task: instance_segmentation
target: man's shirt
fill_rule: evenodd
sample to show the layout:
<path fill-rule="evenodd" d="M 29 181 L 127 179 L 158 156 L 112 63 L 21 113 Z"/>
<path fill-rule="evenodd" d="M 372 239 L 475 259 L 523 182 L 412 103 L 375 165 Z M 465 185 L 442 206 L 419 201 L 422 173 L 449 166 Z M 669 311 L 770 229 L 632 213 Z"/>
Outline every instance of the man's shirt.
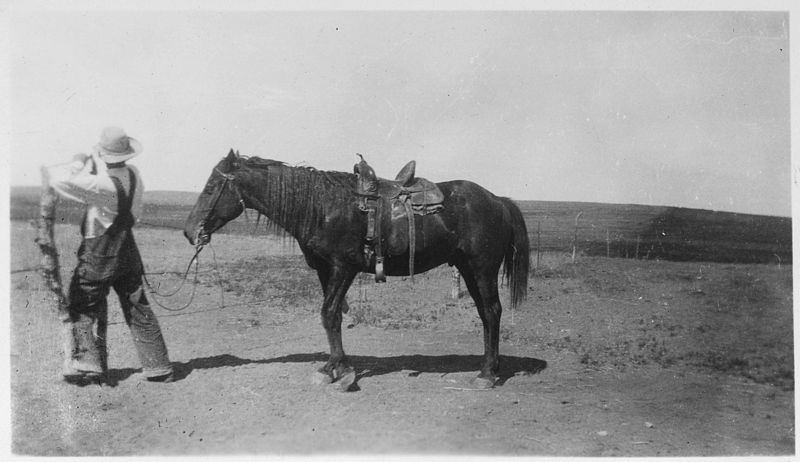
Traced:
<path fill-rule="evenodd" d="M 127 166 L 108 169 L 103 161 L 94 161 L 97 165 L 97 173 L 92 175 L 93 158 L 84 163 L 77 161 L 67 164 L 52 166 L 47 168 L 50 178 L 50 184 L 61 197 L 88 205 L 84 234 L 84 238 L 90 238 L 100 236 L 110 227 L 118 213 L 118 193 L 111 176 L 119 179 L 127 195 L 130 191 L 130 168 L 134 172 L 137 182 L 133 199 L 131 212 L 137 222 L 141 215 L 142 209 L 142 198 L 144 189 L 139 172 L 134 166 Z"/>

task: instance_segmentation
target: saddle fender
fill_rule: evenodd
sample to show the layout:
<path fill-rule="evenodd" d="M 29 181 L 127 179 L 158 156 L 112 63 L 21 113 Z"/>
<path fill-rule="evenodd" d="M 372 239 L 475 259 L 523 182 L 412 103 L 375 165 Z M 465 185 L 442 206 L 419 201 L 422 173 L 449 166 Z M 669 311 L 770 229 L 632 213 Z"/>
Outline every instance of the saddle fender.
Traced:
<path fill-rule="evenodd" d="M 414 253 L 422 248 L 417 246 L 415 216 L 421 217 L 441 211 L 443 207 L 444 195 L 435 183 L 415 176 L 415 161 L 409 162 L 398 175 L 395 181 L 382 179 L 376 176 L 373 169 L 361 158 L 360 162 L 353 168 L 358 177 L 356 190 L 357 206 L 360 211 L 367 214 L 367 233 L 365 237 L 364 256 L 368 263 L 374 256 L 376 260 L 375 267 L 376 281 L 384 283 L 383 262 L 384 256 L 396 256 L 409 253 L 409 272 L 413 281 L 414 269 Z"/>

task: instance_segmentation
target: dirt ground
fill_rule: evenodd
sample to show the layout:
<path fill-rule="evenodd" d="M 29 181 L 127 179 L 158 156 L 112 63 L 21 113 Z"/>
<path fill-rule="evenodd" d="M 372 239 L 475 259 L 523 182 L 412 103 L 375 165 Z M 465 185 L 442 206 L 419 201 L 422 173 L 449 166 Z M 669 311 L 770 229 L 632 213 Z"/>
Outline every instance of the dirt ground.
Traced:
<path fill-rule="evenodd" d="M 352 392 L 312 383 L 312 374 L 326 359 L 328 345 L 317 314 L 320 298 L 313 273 L 304 269 L 291 249 L 240 236 L 214 236 L 215 260 L 207 255 L 203 281 L 188 308 L 177 312 L 155 306 L 179 380 L 165 384 L 145 382 L 117 303 L 111 297 L 109 334 L 111 385 L 79 387 L 60 382 L 60 329 L 33 267 L 37 258 L 26 226 L 13 223 L 11 266 L 11 363 L 12 451 L 18 455 L 56 456 L 416 454 L 538 456 L 702 456 L 791 455 L 795 453 L 791 268 L 593 260 L 595 279 L 570 277 L 563 269 L 531 279 L 532 292 L 524 306 L 504 312 L 500 383 L 491 390 L 472 389 L 470 381 L 479 369 L 483 343 L 477 315 L 468 298 L 450 301 L 450 272 L 444 267 L 410 281 L 393 278 L 378 287 L 365 278 L 352 287 L 344 346 L 360 375 Z M 174 231 L 144 230 L 137 234 L 149 272 L 181 271 L 192 251 Z M 738 290 L 723 283 L 730 274 L 753 274 L 759 290 L 784 317 L 780 320 L 771 311 L 762 317 L 776 323 L 752 328 L 765 306 L 742 315 L 745 305 L 722 307 L 755 292 L 725 296 L 713 291 Z M 242 280 L 239 261 L 255 251 L 260 256 L 284 266 L 268 265 L 250 279 L 249 289 L 222 291 L 214 281 L 218 274 L 228 285 Z M 788 361 L 790 370 L 778 375 L 752 369 L 757 361 Z M 709 362 L 704 350 L 731 351 L 749 363 Z M 72 269 L 68 249 L 78 243 L 68 233 L 61 237 L 65 276 Z M 190 300 L 191 289 L 160 302 L 176 308 Z M 177 280 L 165 273 L 150 275 L 151 281 Z M 783 353 L 766 355 L 764 347 Z"/>

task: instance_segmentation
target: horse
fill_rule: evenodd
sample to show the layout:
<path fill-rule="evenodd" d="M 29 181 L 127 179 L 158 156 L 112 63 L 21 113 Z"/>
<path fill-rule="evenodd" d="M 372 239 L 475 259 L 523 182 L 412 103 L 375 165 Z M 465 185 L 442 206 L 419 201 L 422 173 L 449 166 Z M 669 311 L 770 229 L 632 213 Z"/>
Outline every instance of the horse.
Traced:
<path fill-rule="evenodd" d="M 323 384 L 337 383 L 344 392 L 355 382 L 356 374 L 342 347 L 342 314 L 349 309 L 345 295 L 359 272 L 376 274 L 376 257 L 365 251 L 365 234 L 368 228 L 367 215 L 357 207 L 355 193 L 358 177 L 355 173 L 323 171 L 307 166 L 291 166 L 280 161 L 244 156 L 232 150 L 213 168 L 201 193 L 185 223 L 184 235 L 198 250 L 210 242 L 213 233 L 248 209 L 253 209 L 266 216 L 274 227 L 295 239 L 309 267 L 316 271 L 323 293 L 321 319 L 329 344 L 330 354 L 326 363 L 315 372 L 317 382 Z M 499 340 L 502 309 L 498 289 L 498 277 L 502 265 L 509 290 L 512 309 L 524 300 L 527 294 L 530 251 L 527 229 L 521 210 L 511 199 L 497 196 L 475 183 L 464 179 L 435 183 L 444 195 L 441 211 L 418 217 L 414 225 L 417 235 L 416 246 L 402 254 L 385 256 L 385 273 L 390 276 L 409 276 L 409 260 L 412 250 L 415 265 L 411 273 L 423 273 L 446 263 L 458 269 L 474 302 L 483 325 L 484 348 L 483 363 L 477 376 L 470 381 L 477 387 L 482 389 L 495 387 L 499 367 Z M 392 229 L 384 229 L 383 235 L 388 236 Z"/>

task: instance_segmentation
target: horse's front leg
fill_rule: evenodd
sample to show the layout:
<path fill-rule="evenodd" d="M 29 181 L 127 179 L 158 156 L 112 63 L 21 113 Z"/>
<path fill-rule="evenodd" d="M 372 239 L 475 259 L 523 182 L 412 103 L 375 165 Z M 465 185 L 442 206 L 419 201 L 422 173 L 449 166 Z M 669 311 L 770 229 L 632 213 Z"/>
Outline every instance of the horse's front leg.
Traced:
<path fill-rule="evenodd" d="M 316 381 L 320 383 L 327 383 L 336 382 L 342 391 L 347 391 L 355 381 L 355 370 L 349 363 L 343 348 L 341 327 L 342 321 L 342 309 L 344 305 L 345 296 L 356 275 L 356 271 L 350 271 L 344 268 L 318 269 L 320 279 L 324 287 L 324 298 L 321 313 L 321 320 L 327 335 L 330 352 L 330 356 L 326 364 L 318 370 Z"/>

